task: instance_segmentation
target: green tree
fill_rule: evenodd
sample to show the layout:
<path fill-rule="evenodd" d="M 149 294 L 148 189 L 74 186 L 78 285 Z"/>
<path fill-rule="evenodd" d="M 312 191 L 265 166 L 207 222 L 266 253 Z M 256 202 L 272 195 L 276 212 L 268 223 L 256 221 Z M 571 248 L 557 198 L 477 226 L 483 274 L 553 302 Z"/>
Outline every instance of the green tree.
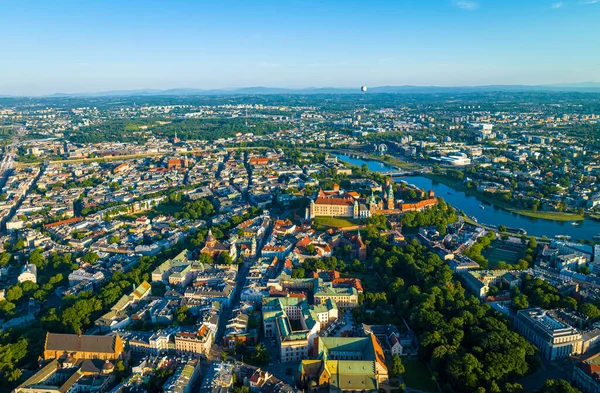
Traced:
<path fill-rule="evenodd" d="M 99 256 L 94 252 L 88 252 L 82 257 L 82 261 L 86 263 L 93 264 L 97 262 L 99 258 Z"/>
<path fill-rule="evenodd" d="M 537 392 L 540 393 L 582 393 L 579 389 L 572 387 L 571 384 L 564 380 L 555 380 L 551 379 L 546 381 L 542 389 Z"/>
<path fill-rule="evenodd" d="M 597 321 L 600 317 L 600 309 L 595 305 L 587 302 L 580 305 L 578 311 L 583 314 L 590 318 L 593 321 Z"/>
<path fill-rule="evenodd" d="M 12 316 L 16 307 L 17 306 L 13 303 L 7 300 L 3 300 L 1 301 L 0 302 L 0 312 L 5 316 Z"/>
<path fill-rule="evenodd" d="M 23 289 L 19 286 L 12 286 L 6 291 L 5 296 L 6 300 L 10 302 L 15 302 L 22 298 L 23 294 Z"/>
<path fill-rule="evenodd" d="M 12 256 L 10 253 L 4 252 L 2 253 L 0 253 L 0 267 L 4 267 L 8 265 L 11 261 L 12 260 Z"/>
<path fill-rule="evenodd" d="M 391 371 L 392 376 L 397 377 L 401 375 L 405 372 L 405 368 L 403 364 L 402 365 L 402 360 L 400 356 L 398 354 L 394 354 L 392 358 L 392 368 L 391 366 L 392 373 Z"/>
<path fill-rule="evenodd" d="M 41 249 L 37 249 L 33 251 L 32 251 L 29 256 L 29 262 L 34 265 L 40 270 L 44 268 L 46 262 L 43 256 L 43 250 Z"/>
<path fill-rule="evenodd" d="M 299 267 L 292 269 L 292 278 L 304 278 L 305 276 L 305 272 L 304 268 L 300 267 Z"/>

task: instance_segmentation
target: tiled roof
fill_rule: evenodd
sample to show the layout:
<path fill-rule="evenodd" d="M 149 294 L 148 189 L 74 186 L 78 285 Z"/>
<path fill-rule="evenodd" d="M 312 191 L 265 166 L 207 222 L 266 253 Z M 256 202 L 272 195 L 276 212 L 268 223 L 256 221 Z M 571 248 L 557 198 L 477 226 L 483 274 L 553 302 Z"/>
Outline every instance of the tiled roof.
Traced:
<path fill-rule="evenodd" d="M 57 351 L 78 352 L 111 353 L 115 353 L 116 341 L 116 336 L 98 336 L 84 335 L 80 336 L 75 334 L 63 334 L 47 333 L 47 336 L 45 346 L 45 350 Z"/>

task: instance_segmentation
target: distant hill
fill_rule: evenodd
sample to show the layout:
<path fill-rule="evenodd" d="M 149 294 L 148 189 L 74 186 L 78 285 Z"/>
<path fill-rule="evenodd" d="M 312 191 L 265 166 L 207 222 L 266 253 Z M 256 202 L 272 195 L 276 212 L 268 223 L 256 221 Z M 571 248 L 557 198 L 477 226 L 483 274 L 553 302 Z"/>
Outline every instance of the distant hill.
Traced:
<path fill-rule="evenodd" d="M 227 89 L 212 89 L 178 88 L 163 90 L 154 89 L 132 90 L 117 90 L 101 92 L 79 93 L 56 93 L 44 97 L 109 97 L 146 96 L 200 96 L 223 95 L 287 95 L 342 94 L 362 94 L 359 87 L 353 88 L 341 87 L 327 87 L 285 88 L 257 86 Z M 369 87 L 366 94 L 408 94 L 469 93 L 503 91 L 510 92 L 532 92 L 536 91 L 561 92 L 593 92 L 600 93 L 600 82 L 586 82 L 584 83 L 572 83 L 545 85 L 496 85 L 447 87 L 441 86 L 414 86 L 410 85 L 396 86 L 383 86 Z"/>

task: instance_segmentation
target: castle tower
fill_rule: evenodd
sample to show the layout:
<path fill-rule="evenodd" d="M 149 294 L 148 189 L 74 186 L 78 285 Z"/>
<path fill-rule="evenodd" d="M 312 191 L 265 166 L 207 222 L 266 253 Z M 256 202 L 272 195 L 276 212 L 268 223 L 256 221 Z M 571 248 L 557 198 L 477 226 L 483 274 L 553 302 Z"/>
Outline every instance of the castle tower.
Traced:
<path fill-rule="evenodd" d="M 307 220 L 314 219 L 315 215 L 314 199 L 313 201 L 311 198 L 309 206 L 306 208 L 306 212 L 305 217 Z"/>
<path fill-rule="evenodd" d="M 387 209 L 390 210 L 394 209 L 394 193 L 392 185 L 392 184 L 390 181 L 387 195 Z"/>

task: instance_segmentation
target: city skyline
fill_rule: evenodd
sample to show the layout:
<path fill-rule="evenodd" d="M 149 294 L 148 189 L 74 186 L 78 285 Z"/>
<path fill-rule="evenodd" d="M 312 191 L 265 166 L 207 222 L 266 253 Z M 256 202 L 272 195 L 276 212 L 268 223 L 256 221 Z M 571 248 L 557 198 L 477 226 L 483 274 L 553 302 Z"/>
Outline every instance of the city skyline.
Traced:
<path fill-rule="evenodd" d="M 370 86 L 413 85 L 427 86 L 536 85 L 600 81 L 600 55 L 592 50 L 600 30 L 595 22 L 600 14 L 600 2 L 591 0 L 557 2 L 540 0 L 523 3 L 511 0 L 500 3 L 488 1 L 440 0 L 427 2 L 406 1 L 398 4 L 380 1 L 365 3 L 356 1 L 319 4 L 312 1 L 291 4 L 268 1 L 252 5 L 236 2 L 226 5 L 203 2 L 140 2 L 89 4 L 61 1 L 48 5 L 40 1 L 26 7 L 21 3 L 4 2 L 0 23 L 0 34 L 7 38 L 4 44 L 5 61 L 0 67 L 0 95 L 46 95 L 56 93 L 80 93 L 119 90 L 190 88 L 219 89 L 253 86 L 296 88 L 315 86 L 350 87 L 365 84 Z"/>

